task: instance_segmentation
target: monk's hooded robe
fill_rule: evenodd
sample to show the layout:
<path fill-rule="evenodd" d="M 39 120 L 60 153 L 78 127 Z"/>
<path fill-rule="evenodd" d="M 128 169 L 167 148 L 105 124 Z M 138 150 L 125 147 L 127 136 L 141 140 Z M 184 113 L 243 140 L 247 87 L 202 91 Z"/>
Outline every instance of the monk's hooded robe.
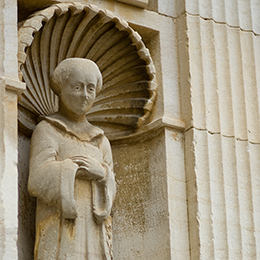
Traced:
<path fill-rule="evenodd" d="M 112 260 L 111 227 L 111 220 L 110 213 L 115 194 L 115 181 L 113 171 L 113 166 L 111 148 L 108 140 L 101 129 L 86 123 L 86 130 L 84 134 L 79 134 L 70 129 L 61 119 L 54 116 L 49 117 L 45 117 L 37 126 L 33 134 L 31 142 L 30 169 L 28 185 L 29 193 L 33 196 L 37 197 L 36 224 L 35 260 Z M 76 178 L 76 173 L 79 166 L 69 158 L 76 156 L 92 157 L 97 160 L 104 168 L 106 172 L 106 178 L 103 182 Z"/>

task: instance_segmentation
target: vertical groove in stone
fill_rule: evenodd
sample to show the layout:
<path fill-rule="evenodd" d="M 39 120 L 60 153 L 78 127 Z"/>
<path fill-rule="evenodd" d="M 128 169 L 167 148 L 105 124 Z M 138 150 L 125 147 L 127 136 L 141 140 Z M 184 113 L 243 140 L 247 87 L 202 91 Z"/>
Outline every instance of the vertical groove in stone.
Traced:
<path fill-rule="evenodd" d="M 199 224 L 200 248 L 200 252 L 201 256 L 205 259 L 214 259 L 214 236 L 212 228 L 212 203 L 210 181 L 209 170 L 209 163 L 208 140 L 208 133 L 205 131 L 194 130 L 194 142 L 195 164 L 195 174 L 197 186 L 197 190 L 198 208 L 197 217 Z"/>
<path fill-rule="evenodd" d="M 245 259 L 256 260 L 256 253 L 254 231 L 253 209 L 252 196 L 251 174 L 250 171 L 250 164 L 248 148 L 248 142 L 244 141 L 237 140 L 236 143 L 237 170 L 238 186 L 238 193 L 240 213 L 240 220 L 242 243 L 242 258 Z"/>
<path fill-rule="evenodd" d="M 227 231 L 226 218 L 225 196 L 224 187 L 223 171 L 222 162 L 222 155 L 221 134 L 208 134 L 208 146 L 209 168 L 210 197 L 211 202 L 212 224 L 212 228 L 214 240 L 214 259 L 228 259 Z"/>
<path fill-rule="evenodd" d="M 190 82 L 190 78 L 189 55 L 189 50 L 187 32 L 187 23 L 186 14 L 184 14 L 177 19 L 176 31 L 178 42 L 178 50 L 179 72 L 179 78 L 181 89 L 180 87 L 181 97 L 181 112 L 182 118 L 185 122 L 186 127 L 188 130 L 191 126 L 192 122 L 192 113 L 191 94 L 190 90 L 191 86 Z"/>
<path fill-rule="evenodd" d="M 252 30 L 258 34 L 260 33 L 260 21 L 259 23 L 260 19 L 260 1 L 258 0 L 251 0 L 251 7 L 252 23 Z"/>
<path fill-rule="evenodd" d="M 190 76 L 190 93 L 192 116 L 191 126 L 195 128 L 190 130 L 186 133 L 186 152 L 187 189 L 189 209 L 191 259 L 203 259 L 260 259 L 260 196 L 260 143 L 260 36 L 256 36 L 251 32 L 245 32 L 237 28 L 232 28 L 226 25 L 206 20 L 187 14 L 188 41 L 190 48 L 189 56 Z M 250 10 L 250 1 L 232 0 L 218 3 L 212 0 L 212 8 L 225 8 L 225 17 L 234 23 L 237 19 L 244 27 L 248 28 L 249 23 L 254 24 L 256 14 Z M 200 11 L 204 8 L 205 14 L 209 14 L 209 8 L 200 2 Z M 255 0 L 251 0 L 251 8 L 255 6 L 260 8 Z M 252 18 L 245 19 L 249 11 L 252 12 Z M 196 9 L 195 2 L 187 7 Z M 217 15 L 216 9 L 212 15 Z M 193 150 L 187 152 L 187 148 Z M 197 222 L 194 221 L 195 215 Z"/>
<path fill-rule="evenodd" d="M 240 33 L 239 29 L 227 28 L 229 56 L 230 76 L 231 82 L 232 96 L 234 123 L 234 127 L 235 137 L 241 140 L 247 140 L 248 136 L 247 135 L 247 124 L 246 115 L 245 102 L 243 82 L 242 58 L 241 52 Z"/>
<path fill-rule="evenodd" d="M 215 51 L 214 40 L 213 25 L 213 21 L 206 22 L 200 19 L 200 30 L 202 61 L 202 69 L 205 100 L 206 120 L 206 128 L 209 132 L 214 133 L 220 133 L 219 116 L 218 100 L 217 83 L 216 66 Z"/>
<path fill-rule="evenodd" d="M 242 63 L 243 69 L 243 77 L 244 81 L 243 82 L 245 94 L 246 114 L 247 117 L 248 139 L 253 142 L 260 142 L 260 138 L 259 106 L 258 101 L 257 84 L 256 79 L 255 60 L 254 53 L 253 36 L 251 32 L 244 32 L 240 34 L 241 36 Z"/>
<path fill-rule="evenodd" d="M 251 9 L 251 5 L 250 0 L 237 0 L 238 9 L 239 21 L 239 27 L 245 30 L 252 30 L 252 24 Z"/>
<path fill-rule="evenodd" d="M 199 224 L 199 220 L 197 217 L 198 209 L 198 205 L 197 188 L 198 188 L 194 165 L 195 165 L 195 144 L 193 140 L 194 138 L 194 131 L 196 131 L 192 128 L 185 133 L 185 139 L 184 137 L 185 145 L 185 161 L 186 181 L 187 185 L 186 186 L 187 195 L 188 213 L 189 235 L 190 259 L 199 259 L 200 255 L 200 247 Z"/>
<path fill-rule="evenodd" d="M 260 2 L 257 0 L 225 0 L 227 1 L 219 0 L 186 0 L 186 11 L 191 14 L 195 15 L 199 15 L 204 18 L 212 19 L 217 22 L 226 23 L 233 27 L 239 27 L 243 30 L 253 30 L 256 34 L 260 34 L 260 25 L 259 21 L 260 17 Z"/>
<path fill-rule="evenodd" d="M 230 1 L 225 1 L 225 8 L 226 18 L 221 22 L 225 22 L 230 25 L 236 26 L 237 25 L 238 27 L 239 23 L 238 12 L 237 0 L 228 0 Z"/>
<path fill-rule="evenodd" d="M 227 229 L 228 249 L 229 256 L 225 259 L 231 259 L 242 260 L 241 250 L 242 252 L 241 243 L 241 233 L 239 208 L 238 193 L 237 173 L 236 168 L 236 163 L 235 148 L 236 142 L 234 138 L 222 137 L 222 158 L 223 172 L 223 176 L 225 191 L 226 213 L 226 225 Z"/>
<path fill-rule="evenodd" d="M 180 88 L 182 98 L 181 102 L 182 108 L 182 116 L 185 121 L 187 129 L 190 129 L 190 130 L 184 133 L 184 142 L 185 146 L 184 150 L 185 162 L 185 172 L 186 190 L 187 208 L 189 236 L 189 246 L 190 254 L 189 259 L 199 259 L 199 246 L 200 242 L 198 229 L 199 225 L 197 217 L 197 193 L 195 172 L 193 167 L 195 163 L 194 159 L 194 148 L 193 135 L 194 129 L 191 129 L 190 128 L 192 121 L 192 113 L 191 94 L 190 90 L 191 86 L 190 81 L 189 53 L 187 31 L 187 24 L 186 13 L 177 19 L 177 32 L 176 32 L 178 40 L 179 74 L 180 83 L 181 89 Z"/>
<path fill-rule="evenodd" d="M 175 17 L 177 17 L 185 12 L 185 0 L 176 0 L 175 3 L 175 7 L 174 5 L 175 9 L 174 7 L 175 10 L 174 15 L 175 13 Z M 171 6 L 171 2 L 169 5 Z"/>
<path fill-rule="evenodd" d="M 199 12 L 199 0 L 186 0 L 186 11 L 192 14 L 198 14 Z"/>
<path fill-rule="evenodd" d="M 259 107 L 260 101 L 260 65 L 260 36 L 253 36 L 253 47 L 254 51 L 253 56 L 254 54 L 254 58 L 255 64 L 254 62 L 255 68 L 255 73 L 256 79 L 255 86 L 252 86 L 256 88 L 257 95 L 257 99 L 256 101 L 258 105 L 258 109 L 257 113 L 259 117 L 260 113 L 260 105 Z M 257 135 L 259 135 L 260 129 L 255 128 L 255 131 L 257 131 Z M 252 141 L 251 139 L 250 141 Z M 259 122 L 258 123 L 259 125 Z"/>
<path fill-rule="evenodd" d="M 260 144 L 255 144 L 249 143 L 249 153 L 250 161 L 251 177 L 252 197 L 253 211 L 254 227 L 254 231 L 256 247 L 257 252 L 256 253 L 256 258 L 254 259 L 260 259 L 260 207 L 260 176 L 259 172 L 260 166 Z"/>
<path fill-rule="evenodd" d="M 215 19 L 215 20 L 220 21 L 224 21 L 225 19 L 226 14 L 225 9 L 225 0 L 212 0 L 212 17 L 216 18 Z"/>
<path fill-rule="evenodd" d="M 190 16 L 188 14 L 187 19 L 188 30 L 189 42 L 189 46 L 193 46 L 190 49 L 190 73 L 191 77 L 190 81 L 191 87 L 192 121 L 192 125 L 198 129 L 206 129 L 205 105 L 204 92 L 203 78 L 202 55 L 201 50 L 200 27 L 200 22 L 199 18 Z"/>
<path fill-rule="evenodd" d="M 199 12 L 202 17 L 208 18 L 212 17 L 212 1 L 203 1 L 199 0 Z"/>
<path fill-rule="evenodd" d="M 234 124 L 233 119 L 232 100 L 231 91 L 230 72 L 228 54 L 228 50 L 227 29 L 226 25 L 220 24 L 214 24 L 214 28 L 215 50 L 216 64 L 217 86 L 217 90 L 219 98 L 219 107 L 220 127 L 222 135 L 227 136 L 234 136 Z"/>

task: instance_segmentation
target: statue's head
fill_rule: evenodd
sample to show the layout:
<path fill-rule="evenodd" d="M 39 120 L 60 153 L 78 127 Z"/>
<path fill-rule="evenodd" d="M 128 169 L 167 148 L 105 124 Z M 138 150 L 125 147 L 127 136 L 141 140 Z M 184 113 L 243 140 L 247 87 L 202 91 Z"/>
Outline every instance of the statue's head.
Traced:
<path fill-rule="evenodd" d="M 70 59 L 63 60 L 56 68 L 51 76 L 50 86 L 54 92 L 58 95 L 60 99 L 60 103 L 66 110 L 70 111 L 76 115 L 80 115 L 85 114 L 89 111 L 93 104 L 97 93 L 101 90 L 102 86 L 102 76 L 100 71 L 97 65 L 92 61 L 87 59 L 79 58 L 68 58 Z"/>

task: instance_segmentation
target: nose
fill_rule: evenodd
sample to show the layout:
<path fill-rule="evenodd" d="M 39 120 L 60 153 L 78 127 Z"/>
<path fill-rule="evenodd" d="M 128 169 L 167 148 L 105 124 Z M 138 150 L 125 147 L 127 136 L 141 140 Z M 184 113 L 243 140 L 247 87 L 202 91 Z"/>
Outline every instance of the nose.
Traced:
<path fill-rule="evenodd" d="M 87 87 L 88 86 L 84 85 L 82 96 L 86 98 L 87 100 L 88 94 Z"/>

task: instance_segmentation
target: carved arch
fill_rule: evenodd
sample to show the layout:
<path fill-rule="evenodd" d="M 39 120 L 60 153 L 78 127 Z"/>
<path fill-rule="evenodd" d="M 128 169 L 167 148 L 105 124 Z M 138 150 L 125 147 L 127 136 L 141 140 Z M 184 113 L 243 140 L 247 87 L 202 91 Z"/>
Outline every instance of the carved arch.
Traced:
<path fill-rule="evenodd" d="M 83 57 L 91 59 L 97 63 L 103 75 L 103 88 L 97 97 L 93 107 L 87 116 L 90 122 L 104 129 L 108 137 L 112 140 L 131 134 L 147 120 L 152 110 L 156 95 L 155 70 L 149 51 L 145 46 L 140 37 L 126 22 L 107 10 L 102 10 L 93 5 L 86 5 L 76 2 L 56 4 L 36 13 L 28 19 L 23 22 L 19 29 L 19 78 L 27 83 L 27 87 L 19 102 L 19 125 L 21 130 L 29 135 L 34 130 L 38 116 L 53 114 L 58 108 L 58 99 L 49 86 L 49 78 L 54 69 L 63 59 L 71 57 Z"/>

